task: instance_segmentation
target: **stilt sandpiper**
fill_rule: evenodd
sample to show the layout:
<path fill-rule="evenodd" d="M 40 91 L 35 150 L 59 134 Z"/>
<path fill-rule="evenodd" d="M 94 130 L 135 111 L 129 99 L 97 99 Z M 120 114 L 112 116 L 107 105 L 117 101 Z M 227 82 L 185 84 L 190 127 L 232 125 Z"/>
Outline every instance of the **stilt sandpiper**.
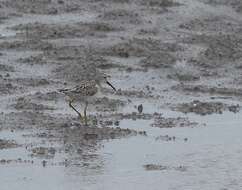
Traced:
<path fill-rule="evenodd" d="M 88 105 L 88 102 L 90 102 L 92 98 L 93 97 L 97 94 L 98 90 L 102 88 L 102 83 L 105 83 L 109 85 L 115 91 L 116 91 L 115 87 L 107 80 L 108 76 L 105 74 L 98 74 L 96 77 L 95 75 L 95 79 L 89 80 L 85 80 L 81 82 L 80 83 L 80 84 L 73 88 L 68 89 L 64 89 L 58 90 L 63 93 L 68 97 L 69 105 L 78 115 L 82 121 L 83 118 L 80 112 L 74 107 L 72 103 L 76 100 L 79 99 L 85 102 L 84 113 L 84 117 L 85 125 L 87 125 L 87 113 L 86 113 Z"/>

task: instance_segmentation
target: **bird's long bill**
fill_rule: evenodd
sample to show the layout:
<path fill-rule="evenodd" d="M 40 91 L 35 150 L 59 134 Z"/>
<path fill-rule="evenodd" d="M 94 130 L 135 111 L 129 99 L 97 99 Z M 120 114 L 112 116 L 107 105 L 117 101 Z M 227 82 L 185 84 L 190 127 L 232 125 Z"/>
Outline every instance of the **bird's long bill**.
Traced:
<path fill-rule="evenodd" d="M 112 87 L 113 90 L 116 91 L 116 89 L 110 82 L 106 81 L 107 84 Z"/>

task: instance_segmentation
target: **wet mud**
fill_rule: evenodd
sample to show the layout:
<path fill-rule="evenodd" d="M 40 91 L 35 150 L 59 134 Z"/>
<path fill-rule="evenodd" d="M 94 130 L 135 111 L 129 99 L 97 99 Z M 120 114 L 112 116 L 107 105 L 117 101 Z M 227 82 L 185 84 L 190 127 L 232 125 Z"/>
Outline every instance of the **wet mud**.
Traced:
<path fill-rule="evenodd" d="M 212 186 L 218 189 L 238 189 L 241 185 L 239 166 L 242 141 L 239 137 L 241 120 L 239 120 L 242 95 L 242 34 L 242 3 L 238 0 L 225 1 L 211 0 L 123 0 L 119 1 L 115 0 L 35 0 L 1 0 L 0 5 L 0 166 L 3 171 L 0 175 L 1 189 L 26 189 L 20 185 L 29 182 L 32 188 L 37 190 L 45 188 L 58 189 L 60 180 L 64 190 L 69 189 L 116 189 L 149 189 L 151 184 L 154 189 L 188 189 L 208 189 Z M 109 80 L 117 88 L 116 93 L 105 84 L 89 104 L 87 111 L 88 117 L 87 126 L 69 106 L 68 98 L 61 93 L 59 89 L 72 88 L 82 81 L 91 79 L 101 71 L 111 76 Z M 85 100 L 81 98 L 72 103 L 83 115 Z M 37 177 L 32 171 L 33 167 L 42 177 Z M 46 179 L 43 168 L 50 172 Z M 213 173 L 217 178 L 209 182 Z M 229 180 L 225 174 L 231 174 Z M 229 146 L 233 148 L 223 148 Z"/>
<path fill-rule="evenodd" d="M 177 106 L 174 110 L 183 112 L 184 113 L 193 113 L 191 112 L 202 115 L 217 113 L 222 115 L 223 111 L 230 111 L 234 113 L 236 113 L 240 111 L 240 106 L 238 105 L 230 105 L 224 104 L 220 102 L 202 102 L 194 100 L 193 102 L 189 103 L 184 103 Z"/>

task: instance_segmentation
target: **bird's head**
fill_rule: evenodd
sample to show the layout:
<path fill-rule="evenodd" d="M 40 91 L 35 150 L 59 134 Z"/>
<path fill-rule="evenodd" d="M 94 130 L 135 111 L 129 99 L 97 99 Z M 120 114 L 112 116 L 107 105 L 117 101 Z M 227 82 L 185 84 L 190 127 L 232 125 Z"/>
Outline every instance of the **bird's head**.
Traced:
<path fill-rule="evenodd" d="M 108 80 L 111 76 L 104 73 L 102 75 L 101 73 L 99 77 L 98 75 L 96 81 L 98 86 L 102 88 L 101 84 L 104 83 L 108 84 L 115 92 L 116 90 L 116 89 Z"/>

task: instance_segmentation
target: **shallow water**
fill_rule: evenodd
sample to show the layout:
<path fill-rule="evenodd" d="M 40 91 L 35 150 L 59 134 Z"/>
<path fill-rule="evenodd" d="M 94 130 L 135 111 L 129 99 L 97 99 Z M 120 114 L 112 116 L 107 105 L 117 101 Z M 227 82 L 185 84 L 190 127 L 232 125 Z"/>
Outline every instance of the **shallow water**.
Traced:
<path fill-rule="evenodd" d="M 138 120 L 134 121 L 130 120 L 124 120 L 120 122 L 120 127 L 147 131 L 148 137 L 139 136 L 109 141 L 103 141 L 103 147 L 95 153 L 95 158 L 90 160 L 90 165 L 83 167 L 79 165 L 65 165 L 60 163 L 67 158 L 78 163 L 78 156 L 56 154 L 53 160 L 48 160 L 46 167 L 42 166 L 41 159 L 35 158 L 33 164 L 23 164 L 13 163 L 0 166 L 1 189 L 37 189 L 87 189 L 133 189 L 137 188 L 142 189 L 192 189 L 240 189 L 242 185 L 241 179 L 242 173 L 240 167 L 242 160 L 241 118 L 241 114 L 224 113 L 220 115 L 204 116 L 196 116 L 192 114 L 188 115 L 191 120 L 195 119 L 202 123 L 206 123 L 206 126 L 196 127 L 192 128 L 186 127 L 182 128 L 162 129 L 149 126 L 152 121 Z M 19 157 L 28 159 L 27 153 L 20 148 L 1 151 L 1 158 L 8 159 Z M 143 166 L 146 164 L 158 164 L 168 168 L 160 171 L 146 171 Z M 176 136 L 176 141 L 170 141 L 154 140 L 160 135 Z M 163 110 L 165 116 L 171 116 L 178 115 L 174 112 L 167 112 Z M 8 139 L 14 138 L 21 143 L 22 139 L 10 134 Z M 1 132 L 1 136 L 6 137 L 6 133 Z M 185 143 L 184 138 L 188 139 Z"/>

